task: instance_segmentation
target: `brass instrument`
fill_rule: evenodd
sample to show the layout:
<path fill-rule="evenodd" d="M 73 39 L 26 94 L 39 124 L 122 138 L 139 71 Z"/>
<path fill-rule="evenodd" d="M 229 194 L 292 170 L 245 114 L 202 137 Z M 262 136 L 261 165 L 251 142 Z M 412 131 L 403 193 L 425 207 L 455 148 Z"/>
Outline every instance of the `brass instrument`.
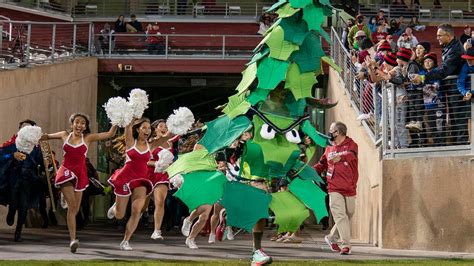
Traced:
<path fill-rule="evenodd" d="M 57 171 L 56 161 L 54 159 L 52 152 L 51 147 L 48 141 L 47 140 L 43 140 L 39 142 L 43 158 L 43 162 L 44 164 L 47 181 L 51 202 L 53 212 L 57 212 L 56 211 L 55 201 L 52 189 L 51 179 L 51 175 L 49 169 L 49 163 L 50 161 L 53 167 L 53 175 L 55 175 Z"/>

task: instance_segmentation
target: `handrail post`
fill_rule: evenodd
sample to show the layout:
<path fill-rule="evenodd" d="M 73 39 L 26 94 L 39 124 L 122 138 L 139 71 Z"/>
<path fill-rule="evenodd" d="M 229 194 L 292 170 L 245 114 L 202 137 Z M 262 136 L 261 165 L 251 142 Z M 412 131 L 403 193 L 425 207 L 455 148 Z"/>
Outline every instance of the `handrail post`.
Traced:
<path fill-rule="evenodd" d="M 109 34 L 109 38 L 108 43 L 109 43 L 108 47 L 109 45 L 108 49 L 109 47 L 108 51 L 109 50 L 108 52 L 108 56 L 111 57 L 112 51 L 112 31 L 110 31 Z"/>
<path fill-rule="evenodd" d="M 28 25 L 27 40 L 26 57 L 26 62 L 25 62 L 27 66 L 29 63 L 30 50 L 31 38 L 31 31 L 32 25 L 30 22 Z"/>
<path fill-rule="evenodd" d="M 74 24 L 73 27 L 73 41 L 72 56 L 75 57 L 76 55 L 76 50 L 77 28 L 77 24 Z"/>
<path fill-rule="evenodd" d="M 0 53 L 3 48 L 3 42 L 2 44 L 3 40 L 3 24 L 4 23 L 0 22 Z"/>
<path fill-rule="evenodd" d="M 471 98 L 471 114 L 470 112 L 471 117 L 471 121 L 470 136 L 470 144 L 471 154 L 474 155 L 474 120 L 473 122 L 474 114 L 474 102 Z M 471 91 L 473 91 L 474 89 L 474 74 L 472 74 L 470 75 L 471 81 Z"/>
<path fill-rule="evenodd" d="M 226 37 L 224 34 L 222 37 L 222 57 L 224 60 L 225 56 L 225 49 L 226 41 Z"/>
<path fill-rule="evenodd" d="M 391 101 L 391 105 L 389 107 L 391 111 L 391 115 L 389 116 L 390 128 L 390 145 L 391 157 L 394 158 L 395 144 L 395 130 L 396 132 L 395 125 L 396 99 L 396 91 L 395 93 L 396 88 L 394 86 L 391 91 L 390 97 Z"/>
<path fill-rule="evenodd" d="M 55 58 L 54 56 L 55 50 L 56 28 L 57 25 L 55 24 L 53 24 L 52 40 L 51 51 L 51 59 L 53 63 L 55 62 Z"/>
<path fill-rule="evenodd" d="M 385 87 L 385 82 L 382 82 L 381 87 L 382 85 L 382 143 L 384 154 L 385 156 L 388 149 L 389 151 L 388 142 L 388 115 L 387 110 L 388 112 L 387 99 L 388 99 L 387 95 L 387 91 Z"/>
<path fill-rule="evenodd" d="M 94 38 L 94 33 L 92 25 L 94 24 L 90 23 L 89 22 L 89 28 L 88 33 L 89 37 L 88 40 L 88 56 L 91 56 L 92 55 L 92 51 L 93 47 L 92 46 Z"/>
<path fill-rule="evenodd" d="M 378 119 L 378 112 L 377 95 L 377 87 L 374 83 L 373 86 L 371 83 L 373 98 L 373 102 L 374 118 L 375 122 L 374 129 L 375 141 L 379 140 L 378 139 L 379 128 L 378 128 L 380 120 L 379 122 Z"/>
<path fill-rule="evenodd" d="M 168 55 L 169 51 L 168 52 L 169 40 L 169 35 L 166 35 L 165 38 L 165 58 L 168 59 Z"/>

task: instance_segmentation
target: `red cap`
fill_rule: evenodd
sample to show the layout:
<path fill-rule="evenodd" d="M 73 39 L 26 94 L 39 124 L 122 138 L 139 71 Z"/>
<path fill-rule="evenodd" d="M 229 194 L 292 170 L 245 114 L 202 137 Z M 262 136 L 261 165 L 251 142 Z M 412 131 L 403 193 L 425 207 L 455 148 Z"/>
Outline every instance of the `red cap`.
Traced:
<path fill-rule="evenodd" d="M 393 53 L 390 52 L 388 53 L 384 56 L 384 62 L 386 62 L 388 64 L 392 66 L 396 66 L 398 65 L 396 61 L 396 55 Z"/>
<path fill-rule="evenodd" d="M 377 50 L 378 52 L 383 51 L 390 51 L 392 50 L 390 45 L 388 41 L 386 41 L 382 42 L 378 47 Z"/>
<path fill-rule="evenodd" d="M 404 48 L 400 48 L 396 55 L 397 59 L 400 59 L 406 62 L 410 61 L 411 58 L 413 54 L 412 50 Z"/>
<path fill-rule="evenodd" d="M 431 52 L 429 53 L 428 53 L 424 56 L 423 61 L 427 59 L 430 59 L 434 61 L 436 67 L 437 65 L 437 57 L 436 53 Z"/>

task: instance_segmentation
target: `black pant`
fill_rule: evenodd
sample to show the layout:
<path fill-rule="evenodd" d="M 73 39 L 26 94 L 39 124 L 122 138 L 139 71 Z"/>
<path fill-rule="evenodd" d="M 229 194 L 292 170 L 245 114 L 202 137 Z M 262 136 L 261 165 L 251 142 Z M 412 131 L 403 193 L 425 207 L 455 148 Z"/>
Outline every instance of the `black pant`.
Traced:
<path fill-rule="evenodd" d="M 426 131 L 431 137 L 433 141 L 433 146 L 442 146 L 446 144 L 446 128 L 445 124 L 446 120 L 445 107 L 439 107 L 435 108 L 426 110 L 427 118 L 427 124 Z"/>
<path fill-rule="evenodd" d="M 447 103 L 449 108 L 450 126 L 450 130 L 452 142 L 453 145 L 468 145 L 468 120 L 470 116 L 470 102 L 463 101 L 463 97 L 457 89 L 457 84 L 446 84 L 447 94 Z"/>
<path fill-rule="evenodd" d="M 14 186 L 11 192 L 10 197 L 10 202 L 8 210 L 8 216 L 14 216 L 15 212 L 18 212 L 17 219 L 16 231 L 21 232 L 22 228 L 25 223 L 27 215 L 27 212 L 29 208 L 29 196 L 31 193 L 31 187 L 23 182 L 19 182 L 21 183 L 16 186 Z"/>
<path fill-rule="evenodd" d="M 419 122 L 423 121 L 423 112 L 424 108 L 423 95 L 423 91 L 421 90 L 408 90 L 407 92 L 408 102 L 407 108 L 408 106 L 406 121 L 411 122 Z"/>

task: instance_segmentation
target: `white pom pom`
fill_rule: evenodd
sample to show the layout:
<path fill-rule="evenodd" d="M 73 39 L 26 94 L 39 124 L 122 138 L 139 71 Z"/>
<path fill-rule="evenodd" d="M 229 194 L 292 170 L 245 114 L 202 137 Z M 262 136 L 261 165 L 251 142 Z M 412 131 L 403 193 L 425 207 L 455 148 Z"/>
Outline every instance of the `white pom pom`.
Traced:
<path fill-rule="evenodd" d="M 155 168 L 154 172 L 157 173 L 161 173 L 165 171 L 171 164 L 173 162 L 174 156 L 169 150 L 165 149 L 162 149 L 158 154 L 159 159 L 155 163 Z"/>
<path fill-rule="evenodd" d="M 174 114 L 171 114 L 168 118 L 166 124 L 170 132 L 176 135 L 184 135 L 192 126 L 195 120 L 193 114 L 188 108 L 184 107 L 177 108 L 179 109 L 174 110 Z"/>
<path fill-rule="evenodd" d="M 126 99 L 119 97 L 114 97 L 109 99 L 107 103 L 103 106 L 106 112 L 108 117 L 113 125 L 116 125 L 121 127 L 125 127 L 130 124 L 133 118 L 133 111 L 130 104 L 128 103 Z"/>
<path fill-rule="evenodd" d="M 182 175 L 178 174 L 178 175 L 172 177 L 170 180 L 171 183 L 174 188 L 180 188 L 184 182 L 184 179 Z"/>
<path fill-rule="evenodd" d="M 21 128 L 17 134 L 16 143 L 17 150 L 28 154 L 32 152 L 33 148 L 37 145 L 41 137 L 42 133 L 42 131 L 40 127 L 34 126 L 26 126 L 22 128 Z"/>
<path fill-rule="evenodd" d="M 133 111 L 133 116 L 136 118 L 140 118 L 142 117 L 144 112 L 148 107 L 149 101 L 147 93 L 144 90 L 137 88 L 131 91 L 128 99 L 130 104 Z"/>

